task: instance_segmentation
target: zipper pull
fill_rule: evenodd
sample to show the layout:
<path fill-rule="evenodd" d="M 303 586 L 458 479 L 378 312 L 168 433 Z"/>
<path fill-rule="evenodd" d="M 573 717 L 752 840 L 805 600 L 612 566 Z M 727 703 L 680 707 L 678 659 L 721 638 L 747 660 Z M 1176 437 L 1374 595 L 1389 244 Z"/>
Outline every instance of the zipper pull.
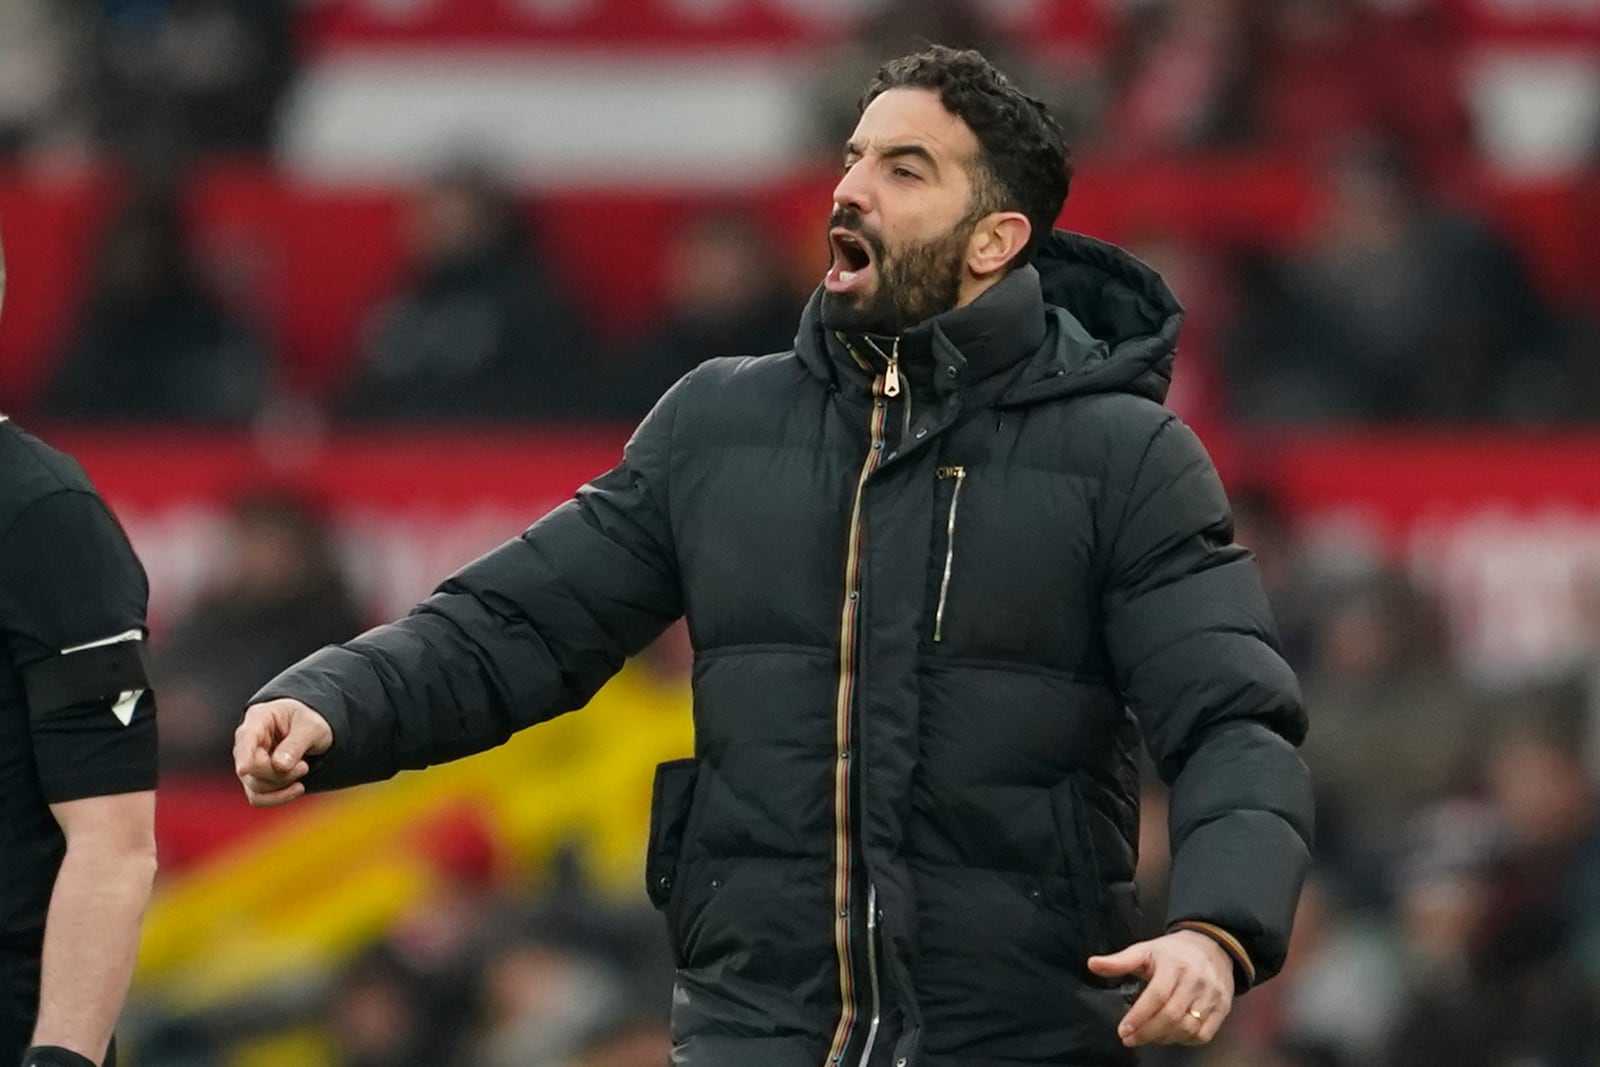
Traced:
<path fill-rule="evenodd" d="M 885 378 L 884 392 L 886 396 L 893 397 L 898 396 L 901 390 L 898 362 L 899 337 L 897 336 L 894 340 L 891 352 L 887 357 L 887 366 Z"/>

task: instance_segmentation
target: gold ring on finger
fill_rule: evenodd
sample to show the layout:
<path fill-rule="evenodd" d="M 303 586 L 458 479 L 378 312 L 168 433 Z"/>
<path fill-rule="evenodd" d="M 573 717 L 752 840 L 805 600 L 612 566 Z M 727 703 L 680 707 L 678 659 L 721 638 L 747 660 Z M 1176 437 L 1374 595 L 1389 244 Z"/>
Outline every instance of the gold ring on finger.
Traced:
<path fill-rule="evenodd" d="M 1187 1010 L 1187 1014 L 1197 1022 L 1203 1023 L 1205 1019 L 1205 1014 L 1194 1008 Z"/>

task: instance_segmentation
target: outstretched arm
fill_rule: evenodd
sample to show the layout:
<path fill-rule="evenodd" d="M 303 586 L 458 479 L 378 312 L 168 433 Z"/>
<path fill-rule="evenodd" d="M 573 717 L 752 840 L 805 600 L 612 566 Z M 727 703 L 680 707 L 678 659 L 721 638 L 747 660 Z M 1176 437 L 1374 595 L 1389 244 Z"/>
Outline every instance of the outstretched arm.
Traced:
<path fill-rule="evenodd" d="M 459 571 L 404 619 L 310 656 L 259 691 L 236 738 L 236 770 L 257 775 L 264 792 L 298 794 L 290 785 L 300 780 L 312 791 L 338 788 L 469 755 L 502 743 L 515 731 L 584 705 L 626 660 L 659 635 L 682 611 L 668 500 L 674 417 L 692 374 L 666 395 L 630 440 L 620 465 L 591 483 L 524 533 Z M 282 752 L 276 750 L 293 728 L 290 718 L 310 732 Z M 281 765 L 263 767 L 261 752 L 276 755 Z"/>

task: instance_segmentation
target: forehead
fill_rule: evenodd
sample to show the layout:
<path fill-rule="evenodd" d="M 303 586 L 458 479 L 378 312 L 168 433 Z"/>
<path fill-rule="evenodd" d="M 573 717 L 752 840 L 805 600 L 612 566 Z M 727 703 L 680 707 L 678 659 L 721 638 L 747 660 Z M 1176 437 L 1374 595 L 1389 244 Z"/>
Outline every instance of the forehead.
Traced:
<path fill-rule="evenodd" d="M 976 136 L 964 121 L 945 109 L 937 93 L 931 90 L 915 88 L 896 88 L 880 94 L 865 109 L 851 138 L 851 146 L 864 153 L 888 146 L 921 145 L 938 159 L 964 163 L 975 155 L 979 147 Z"/>

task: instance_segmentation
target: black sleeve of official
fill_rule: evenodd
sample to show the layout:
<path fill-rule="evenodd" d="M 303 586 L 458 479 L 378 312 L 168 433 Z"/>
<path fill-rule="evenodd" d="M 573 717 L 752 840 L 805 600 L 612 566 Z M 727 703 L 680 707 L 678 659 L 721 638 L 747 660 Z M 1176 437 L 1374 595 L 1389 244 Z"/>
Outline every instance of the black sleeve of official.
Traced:
<path fill-rule="evenodd" d="M 19 515 L 0 536 L 0 622 L 8 636 L 12 659 L 23 681 L 38 775 L 44 796 L 50 803 L 154 788 L 156 781 L 155 707 L 145 668 L 144 646 L 147 587 L 145 574 L 121 527 L 99 498 L 87 491 L 63 490 L 40 499 Z"/>

